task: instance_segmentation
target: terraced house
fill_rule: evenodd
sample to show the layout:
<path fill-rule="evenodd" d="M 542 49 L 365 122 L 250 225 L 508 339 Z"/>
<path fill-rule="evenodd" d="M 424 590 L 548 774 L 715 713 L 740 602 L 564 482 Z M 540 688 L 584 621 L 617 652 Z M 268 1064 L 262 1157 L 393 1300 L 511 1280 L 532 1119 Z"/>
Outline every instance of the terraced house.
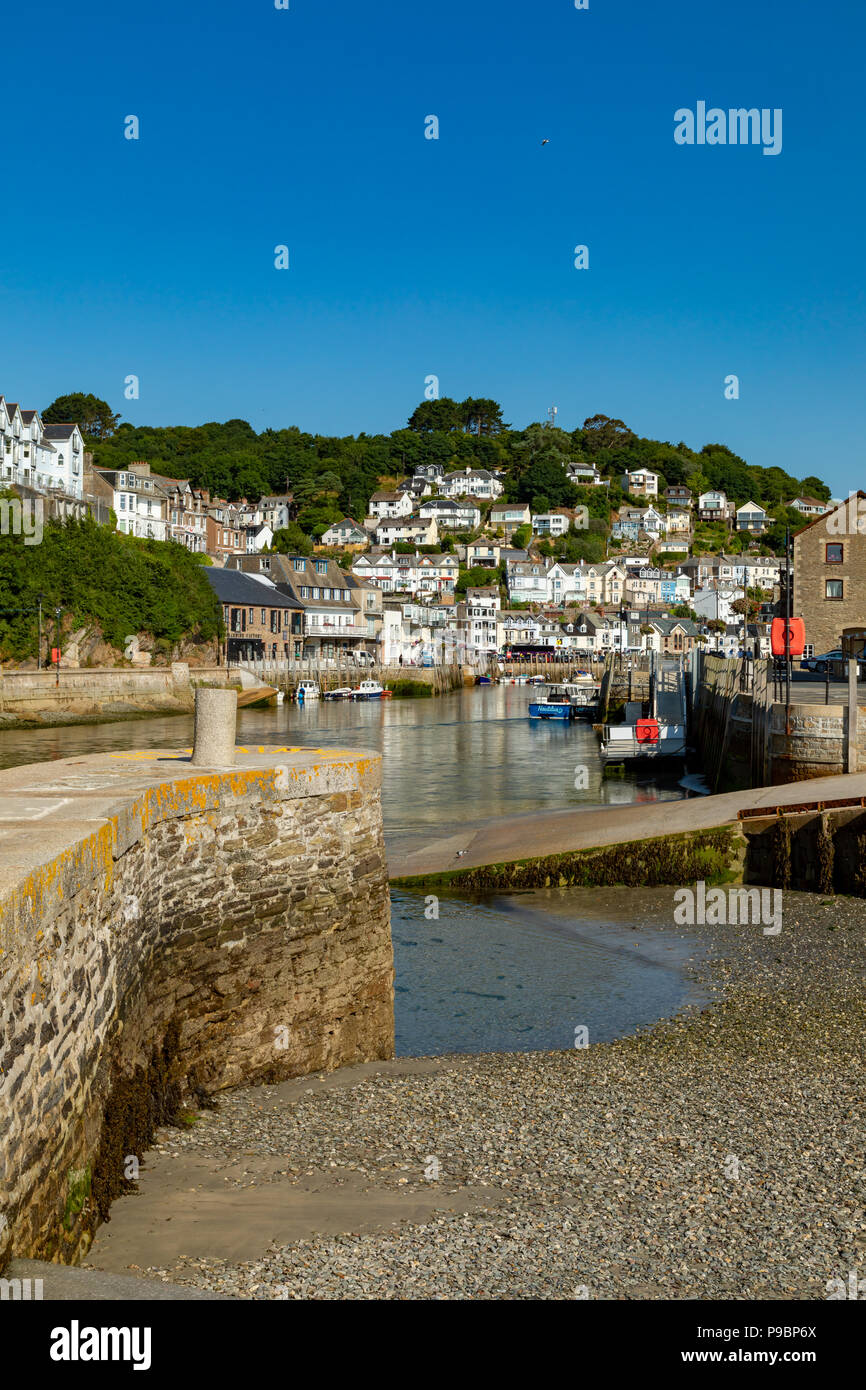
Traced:
<path fill-rule="evenodd" d="M 93 469 L 94 479 L 105 488 L 108 502 L 116 517 L 117 531 L 144 539 L 166 540 L 172 538 L 168 521 L 169 497 L 161 481 L 151 474 L 150 466 L 145 460 L 127 464 L 126 469 Z M 200 548 L 204 550 L 207 545 L 207 533 L 205 528 L 201 534 L 202 544 Z M 206 522 L 206 511 L 202 517 Z"/>
<path fill-rule="evenodd" d="M 75 423 L 45 425 L 38 410 L 24 409 L 0 395 L 0 483 L 4 486 L 23 486 L 37 492 L 55 491 L 71 498 L 81 499 L 83 495 L 84 443 L 79 427 Z"/>
<path fill-rule="evenodd" d="M 280 593 L 291 599 L 303 615 L 302 634 L 297 634 L 292 655 L 297 658 L 331 660 L 353 655 L 359 651 L 375 656 L 377 643 L 369 628 L 358 598 L 358 590 L 348 584 L 346 576 L 334 561 L 323 557 L 272 554 L 230 558 L 228 565 L 249 575 L 260 575 L 271 581 Z"/>
<path fill-rule="evenodd" d="M 459 573 L 459 562 L 453 554 L 423 554 L 416 551 L 414 555 L 388 553 L 361 556 L 352 564 L 352 574 L 360 582 L 373 583 L 385 593 L 401 593 L 433 597 L 453 594 Z"/>
<path fill-rule="evenodd" d="M 151 473 L 152 481 L 159 486 L 167 497 L 167 538 L 185 546 L 191 551 L 204 553 L 207 548 L 207 516 L 210 502 L 209 492 L 204 489 L 194 488 L 188 480 L 182 480 Z"/>

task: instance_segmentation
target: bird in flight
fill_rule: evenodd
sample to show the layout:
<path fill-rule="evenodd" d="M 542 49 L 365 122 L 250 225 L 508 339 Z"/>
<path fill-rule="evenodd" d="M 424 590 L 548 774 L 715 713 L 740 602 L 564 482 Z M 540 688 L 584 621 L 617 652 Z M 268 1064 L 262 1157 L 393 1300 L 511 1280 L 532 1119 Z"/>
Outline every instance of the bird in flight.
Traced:
<path fill-rule="evenodd" d="M 549 139 L 546 138 L 542 140 L 542 146 L 547 145 L 545 144 L 549 143 Z"/>

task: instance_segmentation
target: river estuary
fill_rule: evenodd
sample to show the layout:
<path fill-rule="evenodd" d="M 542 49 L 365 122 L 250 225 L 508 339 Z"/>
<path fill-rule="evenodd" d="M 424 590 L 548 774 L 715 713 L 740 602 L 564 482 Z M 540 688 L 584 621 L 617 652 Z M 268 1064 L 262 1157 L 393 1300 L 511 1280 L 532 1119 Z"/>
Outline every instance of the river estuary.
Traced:
<path fill-rule="evenodd" d="M 576 1029 L 586 1028 L 591 1043 L 630 1033 L 699 1000 L 684 967 L 700 953 L 696 939 L 643 918 L 633 892 L 556 889 L 472 901 L 449 894 L 436 900 L 404 891 L 393 893 L 397 1053 L 411 1056 L 458 1052 L 549 1050 L 575 1046 Z M 677 770 L 657 776 L 650 770 L 604 778 L 595 734 L 588 724 L 543 723 L 527 719 L 530 687 L 504 685 L 462 690 L 434 699 L 352 703 L 319 701 L 239 712 L 238 741 L 247 744 L 368 747 L 383 754 L 383 810 L 386 838 L 424 835 L 428 829 L 535 810 L 681 798 L 690 794 L 691 782 Z M 0 767 L 127 748 L 179 748 L 192 743 L 191 716 L 0 733 Z"/>

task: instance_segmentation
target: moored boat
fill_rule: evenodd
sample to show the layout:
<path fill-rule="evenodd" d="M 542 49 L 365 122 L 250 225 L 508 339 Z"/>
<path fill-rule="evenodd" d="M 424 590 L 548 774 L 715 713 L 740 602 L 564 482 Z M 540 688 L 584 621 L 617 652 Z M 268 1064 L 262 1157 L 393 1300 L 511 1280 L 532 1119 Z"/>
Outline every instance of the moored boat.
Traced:
<path fill-rule="evenodd" d="M 357 700 L 368 700 L 381 698 L 385 693 L 389 694 L 392 692 L 385 692 L 382 686 L 376 681 L 369 679 L 361 681 L 358 687 L 351 692 L 351 698 Z"/>
<path fill-rule="evenodd" d="M 575 705 L 566 687 L 559 685 L 550 685 L 547 695 L 529 704 L 529 717 L 548 720 L 572 721 L 575 716 Z"/>

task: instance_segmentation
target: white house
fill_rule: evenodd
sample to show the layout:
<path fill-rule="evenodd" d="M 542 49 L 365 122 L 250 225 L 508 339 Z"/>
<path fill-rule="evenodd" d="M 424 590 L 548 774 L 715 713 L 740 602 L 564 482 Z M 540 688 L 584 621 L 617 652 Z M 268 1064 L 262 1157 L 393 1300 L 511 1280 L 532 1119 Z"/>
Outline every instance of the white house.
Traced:
<path fill-rule="evenodd" d="M 151 474 L 150 467 L 146 462 L 138 462 L 119 470 L 97 469 L 94 474 L 112 489 L 111 505 L 117 520 L 117 530 L 140 538 L 162 540 L 170 539 L 169 506 L 168 494 L 159 480 Z"/>
<path fill-rule="evenodd" d="M 586 572 L 584 566 L 577 564 L 566 564 L 556 561 L 546 572 L 548 601 L 561 606 L 570 603 L 584 603 L 586 598 Z"/>
<path fill-rule="evenodd" d="M 20 484 L 41 492 L 55 490 L 68 496 L 80 499 L 83 494 L 84 442 L 78 425 L 73 423 L 45 425 L 38 410 L 21 409 L 17 403 L 10 403 L 0 394 L 0 485 Z"/>
<path fill-rule="evenodd" d="M 726 493 L 716 489 L 712 489 L 700 494 L 698 501 L 698 515 L 699 519 L 710 523 L 729 520 L 732 513 L 732 504 L 729 504 Z"/>
<path fill-rule="evenodd" d="M 422 502 L 417 512 L 421 518 L 435 518 L 440 530 L 475 529 L 479 526 L 481 517 L 480 509 L 472 501 L 452 499 L 447 497 L 436 497 Z"/>
<path fill-rule="evenodd" d="M 500 592 L 497 586 L 467 588 L 465 603 L 458 605 L 457 618 L 458 633 L 462 635 L 469 652 L 481 657 L 497 650 L 497 620 L 500 608 Z"/>
<path fill-rule="evenodd" d="M 459 561 L 451 554 L 421 554 L 416 551 L 415 555 L 397 554 L 365 555 L 359 556 L 352 566 L 352 575 L 357 581 L 371 583 L 385 592 L 403 593 L 432 598 L 453 593 L 459 573 Z"/>
<path fill-rule="evenodd" d="M 507 583 L 509 602 L 546 602 L 548 592 L 546 567 L 540 562 L 513 563 L 507 566 Z"/>
<path fill-rule="evenodd" d="M 84 442 L 78 424 L 50 424 L 44 426 L 44 440 L 54 447 L 55 458 L 52 473 L 58 482 L 50 484 L 59 486 L 73 496 L 81 497 L 84 461 Z"/>
<path fill-rule="evenodd" d="M 492 501 L 501 495 L 504 489 L 499 479 L 490 471 L 481 469 L 475 470 L 468 468 L 445 474 L 439 480 L 439 490 L 441 495 L 448 497 L 471 496 Z"/>
<path fill-rule="evenodd" d="M 246 541 L 246 553 L 251 555 L 258 554 L 272 546 L 274 534 L 270 526 L 266 523 L 245 527 Z"/>
<path fill-rule="evenodd" d="M 648 470 L 640 470 L 628 471 L 621 476 L 621 485 L 623 490 L 635 496 L 658 497 L 658 475 Z"/>
<path fill-rule="evenodd" d="M 744 588 L 734 585 L 698 589 L 690 600 L 690 604 L 705 622 L 715 620 L 723 622 L 727 625 L 743 620 L 733 610 L 733 603 L 744 597 Z"/>
<path fill-rule="evenodd" d="M 329 527 L 323 534 L 320 542 L 327 546 L 360 546 L 369 544 L 369 533 L 351 518 L 345 518 Z"/>
<path fill-rule="evenodd" d="M 435 545 L 438 540 L 438 527 L 435 517 L 421 518 L 413 515 L 380 520 L 375 533 L 377 544 L 384 547 L 391 546 L 399 542 L 406 542 L 418 545 Z"/>
<path fill-rule="evenodd" d="M 833 510 L 833 504 L 811 497 L 800 496 L 787 503 L 788 508 L 797 510 L 806 516 L 818 516 L 826 514 Z"/>
<path fill-rule="evenodd" d="M 555 509 L 544 513 L 533 514 L 531 518 L 532 532 L 538 536 L 556 538 L 564 536 L 568 533 L 570 526 L 570 517 L 567 511 Z"/>
<path fill-rule="evenodd" d="M 273 532 L 288 527 L 294 507 L 294 498 L 292 494 L 281 494 L 263 495 L 258 503 L 262 513 L 264 522 L 268 524 Z"/>
<path fill-rule="evenodd" d="M 402 517 L 411 514 L 414 504 L 411 492 L 389 491 L 380 491 L 372 494 L 369 505 L 369 515 L 378 519 Z"/>
<path fill-rule="evenodd" d="M 441 479 L 445 472 L 444 464 L 438 463 L 429 463 L 420 465 L 415 468 L 414 476 L 419 476 L 425 478 L 428 482 L 437 483 Z"/>
<path fill-rule="evenodd" d="M 610 480 L 602 478 L 598 469 L 592 464 L 580 461 L 568 461 L 565 466 L 568 479 L 578 486 L 610 486 Z"/>

